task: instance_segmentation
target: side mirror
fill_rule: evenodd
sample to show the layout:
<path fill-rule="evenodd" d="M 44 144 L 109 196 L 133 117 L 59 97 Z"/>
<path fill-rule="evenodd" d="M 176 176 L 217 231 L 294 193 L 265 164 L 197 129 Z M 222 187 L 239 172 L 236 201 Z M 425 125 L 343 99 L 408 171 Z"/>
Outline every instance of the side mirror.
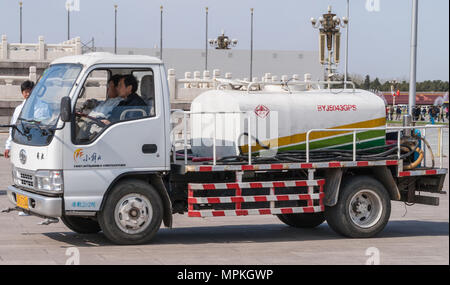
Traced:
<path fill-rule="evenodd" d="M 71 101 L 70 97 L 66 96 L 61 99 L 60 110 L 61 120 L 64 122 L 70 122 L 71 120 L 72 115 L 71 108 Z"/>

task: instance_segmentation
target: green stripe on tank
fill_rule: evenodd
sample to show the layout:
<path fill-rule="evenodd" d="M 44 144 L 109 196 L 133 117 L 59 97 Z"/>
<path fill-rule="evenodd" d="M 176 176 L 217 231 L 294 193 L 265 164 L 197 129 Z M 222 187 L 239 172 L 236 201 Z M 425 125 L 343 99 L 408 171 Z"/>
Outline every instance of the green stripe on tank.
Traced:
<path fill-rule="evenodd" d="M 376 130 L 372 131 L 361 132 L 356 134 L 357 144 L 357 149 L 362 149 L 374 146 L 385 145 L 385 130 Z M 350 143 L 350 146 L 342 146 L 342 150 L 348 147 L 352 149 L 353 138 L 353 134 L 349 134 L 343 136 L 328 138 L 310 142 L 310 149 L 329 148 L 335 145 L 344 145 Z M 299 150 L 306 150 L 306 143 L 302 141 L 302 143 L 285 147 L 279 148 L 278 151 Z M 376 139 L 374 138 L 378 138 L 378 139 L 367 142 L 358 143 L 358 140 L 363 140 Z M 336 148 L 341 148 L 340 146 Z"/>

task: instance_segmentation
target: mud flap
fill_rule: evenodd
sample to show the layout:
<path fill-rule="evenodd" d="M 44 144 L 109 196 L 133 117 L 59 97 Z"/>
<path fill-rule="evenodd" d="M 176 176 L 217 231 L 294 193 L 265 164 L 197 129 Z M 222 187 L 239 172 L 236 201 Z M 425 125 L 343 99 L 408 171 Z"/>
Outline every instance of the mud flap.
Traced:
<path fill-rule="evenodd" d="M 328 206 L 332 206 L 336 205 L 338 200 L 339 190 L 342 178 L 343 170 L 340 168 L 336 168 L 334 169 L 328 169 L 325 173 L 325 180 L 326 182 L 324 186 L 324 190 L 325 196 L 323 202 L 324 200 L 324 205 Z"/>
<path fill-rule="evenodd" d="M 374 177 L 380 182 L 382 183 L 388 192 L 392 200 L 398 201 L 401 200 L 401 197 L 399 189 L 395 180 L 390 170 L 385 166 L 381 166 L 379 167 L 374 167 L 373 170 Z"/>

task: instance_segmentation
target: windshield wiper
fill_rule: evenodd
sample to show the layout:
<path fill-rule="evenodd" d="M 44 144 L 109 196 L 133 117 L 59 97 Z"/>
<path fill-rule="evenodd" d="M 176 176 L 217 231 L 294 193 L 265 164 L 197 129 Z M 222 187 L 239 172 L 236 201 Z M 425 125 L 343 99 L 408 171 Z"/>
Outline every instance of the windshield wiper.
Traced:
<path fill-rule="evenodd" d="M 0 127 L 8 128 L 12 128 L 17 130 L 21 135 L 27 137 L 27 135 L 22 132 L 17 126 L 18 125 L 0 125 Z"/>
<path fill-rule="evenodd" d="M 48 135 L 47 130 L 45 128 L 41 128 L 41 122 L 39 121 L 27 119 L 20 117 L 16 120 L 20 120 L 23 128 L 25 129 L 24 124 L 23 126 L 23 121 L 30 123 L 31 123 L 37 126 L 41 133 L 41 135 L 45 136 Z M 30 129 L 28 129 L 30 128 L 26 129 L 26 133 L 29 133 Z M 31 137 L 31 134 L 30 135 Z"/>

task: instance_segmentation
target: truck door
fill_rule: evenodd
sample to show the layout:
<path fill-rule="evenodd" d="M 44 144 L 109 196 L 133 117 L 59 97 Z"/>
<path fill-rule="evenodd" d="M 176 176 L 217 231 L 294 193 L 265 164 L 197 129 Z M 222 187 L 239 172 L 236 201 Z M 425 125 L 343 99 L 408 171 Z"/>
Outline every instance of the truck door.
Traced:
<path fill-rule="evenodd" d="M 70 127 L 65 129 L 64 137 L 65 143 L 63 152 L 64 176 L 65 187 L 64 192 L 66 211 L 94 211 L 99 209 L 104 194 L 113 181 L 125 173 L 153 172 L 167 170 L 166 159 L 165 117 L 163 105 L 163 96 L 161 80 L 155 80 L 161 77 L 159 65 L 144 67 L 138 66 L 134 68 L 115 66 L 98 66 L 86 75 L 79 87 L 78 98 L 73 98 L 72 103 L 74 107 L 73 118 Z M 112 80 L 116 75 L 131 75 L 137 80 L 138 84 L 133 93 L 140 97 L 146 104 L 137 106 L 129 105 L 120 110 L 121 102 L 125 102 L 129 98 L 107 98 L 112 92 L 111 88 L 118 88 Z M 113 121 L 112 114 L 117 115 Z M 112 100 L 120 100 L 119 104 Z M 101 121 L 110 123 L 105 125 Z M 94 98 L 98 101 L 90 100 Z"/>

